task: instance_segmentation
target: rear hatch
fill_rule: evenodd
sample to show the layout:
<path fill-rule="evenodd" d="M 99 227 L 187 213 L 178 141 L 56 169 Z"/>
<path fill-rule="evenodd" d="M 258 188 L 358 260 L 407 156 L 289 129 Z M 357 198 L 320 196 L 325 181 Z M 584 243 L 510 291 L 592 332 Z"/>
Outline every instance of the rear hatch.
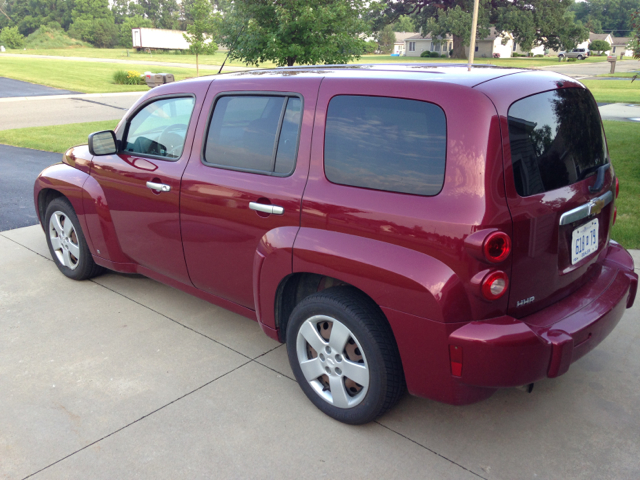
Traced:
<path fill-rule="evenodd" d="M 511 104 L 508 113 L 508 128 L 509 146 L 505 151 L 507 169 L 505 179 L 508 194 L 508 203 L 513 221 L 513 262 L 508 313 L 518 318 L 531 314 L 569 295 L 598 273 L 600 268 L 597 259 L 603 254 L 609 239 L 609 232 L 613 214 L 615 192 L 613 171 L 610 167 L 605 138 L 597 106 L 589 91 L 582 88 L 561 88 L 525 97 Z"/>

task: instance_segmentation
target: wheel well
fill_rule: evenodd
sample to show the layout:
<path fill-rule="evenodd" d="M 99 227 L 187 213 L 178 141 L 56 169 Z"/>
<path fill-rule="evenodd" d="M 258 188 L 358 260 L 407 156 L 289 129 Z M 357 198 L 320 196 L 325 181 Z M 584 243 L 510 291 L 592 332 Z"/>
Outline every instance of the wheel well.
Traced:
<path fill-rule="evenodd" d="M 50 202 L 59 197 L 64 197 L 64 195 L 57 190 L 49 189 L 44 189 L 39 193 L 38 202 L 38 216 L 40 221 L 43 226 L 44 224 L 44 219 L 43 217 Z"/>
<path fill-rule="evenodd" d="M 275 313 L 276 328 L 278 328 L 279 341 L 286 343 L 286 332 L 287 324 L 291 314 L 296 306 L 303 300 L 310 295 L 329 288 L 344 286 L 348 286 L 357 290 L 368 299 L 379 309 L 379 307 L 371 297 L 361 290 L 348 283 L 332 277 L 311 273 L 295 273 L 284 278 L 281 282 L 276 292 Z M 380 312 L 384 318 L 384 312 Z"/>

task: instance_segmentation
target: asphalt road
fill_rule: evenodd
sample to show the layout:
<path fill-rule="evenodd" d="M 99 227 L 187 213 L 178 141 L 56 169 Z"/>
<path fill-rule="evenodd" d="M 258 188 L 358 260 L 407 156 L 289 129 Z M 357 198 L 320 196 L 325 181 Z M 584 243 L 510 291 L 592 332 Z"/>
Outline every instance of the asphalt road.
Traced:
<path fill-rule="evenodd" d="M 144 92 L 130 92 L 128 93 L 98 94 L 82 94 L 74 95 L 0 98 L 0 125 L 0 130 L 41 126 L 57 125 L 107 120 L 120 120 L 124 114 Z"/>
<path fill-rule="evenodd" d="M 42 170 L 52 164 L 60 162 L 62 154 L 19 148 L 0 144 L 0 205 L 0 231 L 38 224 L 38 220 L 36 215 L 33 197 L 33 187 L 35 179 Z"/>
<path fill-rule="evenodd" d="M 40 95 L 62 95 L 78 93 L 73 91 L 59 89 L 50 87 L 2 77 L 0 77 L 0 98 L 13 97 L 42 96 Z"/>
<path fill-rule="evenodd" d="M 601 62 L 595 63 L 583 61 L 577 61 L 575 62 L 560 62 L 556 65 L 540 67 L 536 68 L 557 72 L 577 79 L 581 79 L 598 75 L 610 73 L 610 64 L 607 62 Z M 616 73 L 623 73 L 634 72 L 640 70 L 640 61 L 632 60 L 617 61 L 616 68 Z"/>

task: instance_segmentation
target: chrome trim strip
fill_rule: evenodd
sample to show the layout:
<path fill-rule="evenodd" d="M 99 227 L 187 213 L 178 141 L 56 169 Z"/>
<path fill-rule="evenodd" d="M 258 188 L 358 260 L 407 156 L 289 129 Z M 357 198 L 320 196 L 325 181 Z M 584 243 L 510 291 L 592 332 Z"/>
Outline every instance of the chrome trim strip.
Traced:
<path fill-rule="evenodd" d="M 613 192 L 609 191 L 600 196 L 591 200 L 587 203 L 564 213 L 561 215 L 559 223 L 561 226 L 570 224 L 588 217 L 597 214 L 613 200 Z M 597 205 L 602 202 L 605 204 Z"/>
<path fill-rule="evenodd" d="M 271 205 L 267 205 L 254 202 L 249 202 L 249 208 L 253 210 L 269 214 L 282 215 L 284 212 L 284 208 L 280 206 Z"/>

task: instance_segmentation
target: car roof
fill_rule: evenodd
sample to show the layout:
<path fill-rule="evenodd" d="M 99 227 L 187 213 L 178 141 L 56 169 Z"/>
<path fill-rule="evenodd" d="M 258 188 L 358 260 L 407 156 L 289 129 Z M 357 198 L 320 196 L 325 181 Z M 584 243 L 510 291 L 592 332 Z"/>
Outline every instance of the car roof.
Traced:
<path fill-rule="evenodd" d="M 466 64 L 417 63 L 365 64 L 333 65 L 324 65 L 281 67 L 270 69 L 258 69 L 224 74 L 224 78 L 235 78 L 263 76 L 276 76 L 289 77 L 294 75 L 303 77 L 308 76 L 316 77 L 319 75 L 325 77 L 350 78 L 410 79 L 450 83 L 471 87 L 503 76 L 526 72 L 531 70 L 508 67 L 499 67 L 491 65 L 473 65 L 470 72 Z"/>

